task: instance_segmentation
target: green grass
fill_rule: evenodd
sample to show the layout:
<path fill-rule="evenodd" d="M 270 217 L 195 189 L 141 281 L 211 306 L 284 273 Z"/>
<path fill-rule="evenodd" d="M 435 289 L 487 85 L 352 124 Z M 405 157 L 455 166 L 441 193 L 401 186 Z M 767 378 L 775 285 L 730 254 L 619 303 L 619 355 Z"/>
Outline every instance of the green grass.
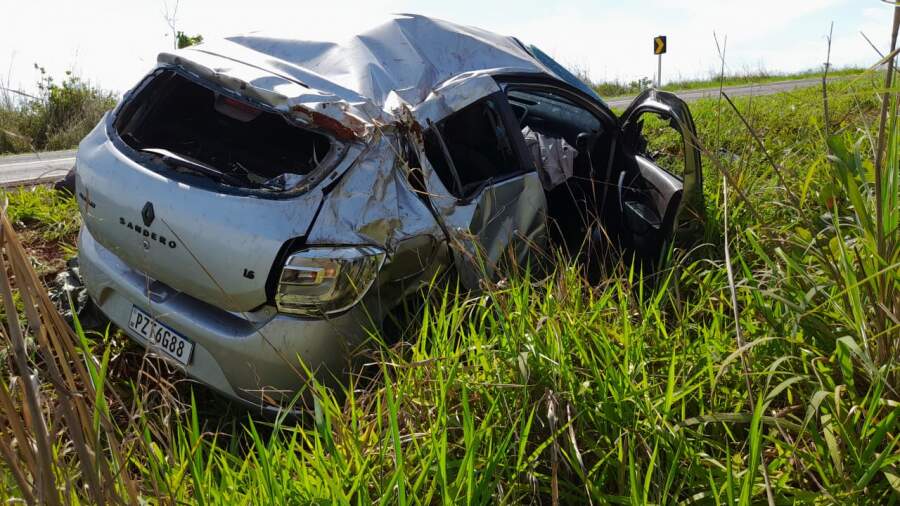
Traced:
<path fill-rule="evenodd" d="M 48 279 L 64 268 L 65 261 L 77 254 L 76 243 L 77 234 L 81 221 L 76 201 L 71 195 L 58 192 L 49 186 L 42 185 L 28 188 L 0 190 L 0 201 L 7 202 L 7 214 L 19 234 L 24 246 L 28 252 L 39 276 Z"/>
<path fill-rule="evenodd" d="M 718 73 L 711 73 L 707 78 L 691 79 L 681 79 L 670 81 L 663 85 L 661 89 L 669 91 L 681 91 L 699 89 L 713 89 L 722 86 L 732 86 L 752 84 L 762 84 L 783 81 L 799 80 L 813 78 L 821 78 L 824 72 L 820 69 L 811 69 L 803 72 L 789 73 L 758 71 L 726 74 L 723 79 Z M 592 87 L 601 97 L 610 98 L 635 95 L 654 84 L 652 80 L 646 78 L 641 80 L 626 82 L 617 81 L 593 83 Z M 852 67 L 829 70 L 828 76 L 835 78 L 863 75 L 865 69 Z"/>
<path fill-rule="evenodd" d="M 774 82 L 798 80 L 814 78 L 821 78 L 825 73 L 821 70 L 808 70 L 803 72 L 791 73 L 782 73 L 758 72 L 726 75 L 722 80 L 716 74 L 704 79 L 693 79 L 672 81 L 665 84 L 661 89 L 673 91 L 709 88 L 718 88 L 720 83 L 724 86 L 732 86 L 750 84 L 761 84 Z M 864 73 L 866 69 L 858 68 L 841 68 L 828 71 L 828 76 L 835 78 L 842 77 L 857 76 Z"/>
<path fill-rule="evenodd" d="M 707 203 L 706 246 L 689 254 L 676 250 L 672 266 L 652 288 L 626 267 L 615 268 L 599 286 L 587 285 L 578 268 L 563 261 L 544 278 L 518 271 L 476 298 L 433 287 L 413 336 L 394 348 L 373 342 L 373 381 L 352 383 L 340 394 L 313 383 L 306 395 L 310 413 L 297 422 L 224 415 L 202 407 L 207 391 L 146 385 L 118 335 L 88 340 L 95 383 L 108 394 L 96 417 L 116 421 L 107 432 L 123 444 L 118 452 L 99 445 L 112 462 L 124 462 L 125 473 L 109 483 L 110 495 L 125 496 L 126 476 L 148 501 L 244 504 L 368 503 L 414 504 L 499 503 L 624 504 L 645 503 L 764 504 L 769 487 L 776 503 L 895 504 L 900 500 L 900 369 L 900 244 L 896 225 L 900 220 L 900 125 L 889 123 L 882 222 L 876 222 L 872 156 L 879 106 L 880 74 L 864 74 L 829 86 L 829 123 L 825 124 L 821 91 L 817 88 L 770 96 L 737 99 L 735 104 L 765 145 L 765 154 L 727 103 L 703 100 L 691 105 L 703 145 Z M 57 475 L 78 477 L 77 460 L 67 444 L 59 444 Z M 647 124 L 660 152 L 675 149 L 676 139 L 658 125 Z M 5 497 L 21 496 L 11 479 L 0 481 Z M 158 393 L 160 389 L 181 399 L 181 405 Z M 723 187 L 723 171 L 732 182 Z"/>
<path fill-rule="evenodd" d="M 56 191 L 50 186 L 41 185 L 36 187 L 11 189 L 0 192 L 0 200 L 7 200 L 7 213 L 9 218 L 19 229 L 33 231 L 47 241 L 55 241 L 69 239 L 76 235 L 80 224 L 79 211 L 75 199 L 69 194 Z"/>

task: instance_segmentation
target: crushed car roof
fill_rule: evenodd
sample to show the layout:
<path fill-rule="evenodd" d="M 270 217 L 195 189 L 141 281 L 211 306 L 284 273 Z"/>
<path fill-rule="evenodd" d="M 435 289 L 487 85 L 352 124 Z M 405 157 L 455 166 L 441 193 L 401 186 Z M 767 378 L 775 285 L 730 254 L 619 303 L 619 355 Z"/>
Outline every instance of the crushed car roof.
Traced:
<path fill-rule="evenodd" d="M 262 34 L 232 36 L 174 52 L 161 53 L 158 59 L 161 64 L 179 65 L 272 105 L 295 112 L 301 109 L 327 115 L 343 124 L 389 122 L 393 120 L 393 111 L 401 105 L 414 107 L 448 79 L 467 74 L 536 73 L 559 77 L 530 54 L 515 37 L 498 35 L 484 30 L 417 15 L 403 14 L 343 42 L 325 42 L 273 37 Z"/>

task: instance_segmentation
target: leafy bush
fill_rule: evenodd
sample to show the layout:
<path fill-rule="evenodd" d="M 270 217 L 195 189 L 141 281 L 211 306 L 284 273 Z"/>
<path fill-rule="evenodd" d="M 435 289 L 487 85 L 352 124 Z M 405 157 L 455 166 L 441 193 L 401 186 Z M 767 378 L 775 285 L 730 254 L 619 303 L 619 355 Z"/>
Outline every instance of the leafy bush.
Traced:
<path fill-rule="evenodd" d="M 199 44 L 203 42 L 203 36 L 199 34 L 193 35 L 193 36 L 186 34 L 182 31 L 176 31 L 176 46 L 180 49 Z"/>
<path fill-rule="evenodd" d="M 597 82 L 593 82 L 589 80 L 585 81 L 602 97 L 607 98 L 631 95 L 635 95 L 653 86 L 654 82 L 649 78 L 643 77 L 639 79 L 626 82 L 617 80 L 613 81 Z"/>
<path fill-rule="evenodd" d="M 68 71 L 60 84 L 41 67 L 34 65 L 41 75 L 37 96 L 23 100 L 13 99 L 8 91 L 0 103 L 0 153 L 12 153 L 73 148 L 97 123 L 104 113 L 116 104 L 116 95 L 91 85 Z"/>

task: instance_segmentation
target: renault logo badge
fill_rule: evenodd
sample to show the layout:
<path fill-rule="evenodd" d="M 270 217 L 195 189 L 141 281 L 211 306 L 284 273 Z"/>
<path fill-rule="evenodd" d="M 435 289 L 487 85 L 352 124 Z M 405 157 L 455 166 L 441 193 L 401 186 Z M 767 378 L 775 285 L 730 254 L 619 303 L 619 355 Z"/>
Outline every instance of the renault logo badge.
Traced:
<path fill-rule="evenodd" d="M 155 214 L 154 209 L 152 203 L 148 201 L 143 207 L 141 214 L 144 225 L 148 227 L 151 225 L 155 218 Z"/>

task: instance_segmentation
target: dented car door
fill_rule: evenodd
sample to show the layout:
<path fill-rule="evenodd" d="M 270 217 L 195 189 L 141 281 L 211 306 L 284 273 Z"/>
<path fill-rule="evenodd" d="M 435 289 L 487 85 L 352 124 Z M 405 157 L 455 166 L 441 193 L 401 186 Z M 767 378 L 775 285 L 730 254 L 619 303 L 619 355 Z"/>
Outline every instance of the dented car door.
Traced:
<path fill-rule="evenodd" d="M 498 268 L 504 260 L 524 266 L 530 255 L 543 250 L 546 245 L 546 202 L 541 183 L 536 172 L 529 172 L 488 186 L 467 205 L 457 210 L 461 214 L 472 214 L 468 227 L 457 229 L 455 239 L 458 246 L 454 251 L 454 261 L 463 285 L 470 289 L 477 289 L 481 279 L 494 279 Z"/>
<path fill-rule="evenodd" d="M 472 102 L 456 107 L 440 121 L 424 118 L 428 127 L 424 134 L 424 154 L 435 177 L 430 181 L 429 190 L 438 208 L 453 246 L 454 263 L 463 285 L 470 289 L 478 289 L 480 279 L 495 277 L 498 268 L 504 261 L 526 263 L 531 252 L 543 250 L 546 245 L 546 201 L 541 182 L 520 135 L 511 135 L 516 127 L 515 119 L 503 93 L 491 79 L 490 85 L 485 84 L 467 95 Z M 440 95 L 442 101 L 446 101 L 446 95 Z"/>

